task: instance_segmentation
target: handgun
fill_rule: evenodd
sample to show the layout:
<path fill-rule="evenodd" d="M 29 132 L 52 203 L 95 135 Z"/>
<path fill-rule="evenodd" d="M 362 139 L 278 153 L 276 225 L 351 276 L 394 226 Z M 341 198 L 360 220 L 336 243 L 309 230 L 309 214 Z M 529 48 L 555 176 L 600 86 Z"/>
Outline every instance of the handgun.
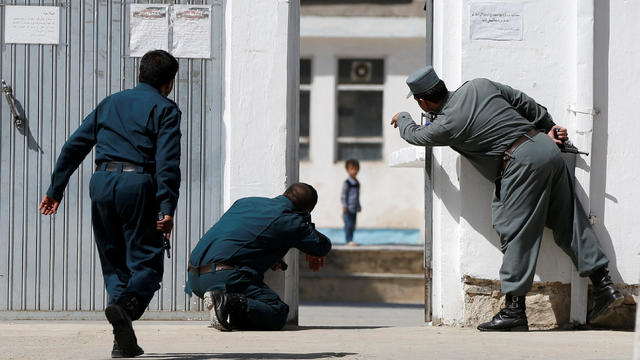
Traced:
<path fill-rule="evenodd" d="M 564 141 L 560 144 L 557 144 L 561 152 L 567 153 L 580 154 L 587 156 L 589 155 L 589 153 L 580 151 L 579 150 L 573 143 L 567 140 L 568 141 Z M 559 140 L 558 138 L 558 134 L 559 128 L 555 128 L 554 130 L 553 128 L 553 134 L 554 138 Z"/>
<path fill-rule="evenodd" d="M 167 233 L 163 232 L 159 232 L 162 238 L 163 244 L 163 250 L 164 248 L 166 254 L 169 259 L 171 258 L 170 249 L 171 251 L 171 246 L 169 238 L 167 237 Z M 162 220 L 164 219 L 164 215 L 160 212 L 158 214 L 158 221 Z"/>

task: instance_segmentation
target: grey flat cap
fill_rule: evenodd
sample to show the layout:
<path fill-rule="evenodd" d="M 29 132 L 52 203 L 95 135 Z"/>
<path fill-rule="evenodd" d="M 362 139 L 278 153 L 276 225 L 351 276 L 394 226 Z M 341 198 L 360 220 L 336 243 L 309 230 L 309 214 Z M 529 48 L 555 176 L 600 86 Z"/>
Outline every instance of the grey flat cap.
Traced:
<path fill-rule="evenodd" d="M 429 90 L 435 86 L 440 80 L 438 76 L 432 66 L 427 66 L 423 68 L 418 70 L 413 73 L 407 78 L 406 82 L 410 90 L 409 95 L 408 93 L 407 98 L 415 94 L 421 94 Z"/>

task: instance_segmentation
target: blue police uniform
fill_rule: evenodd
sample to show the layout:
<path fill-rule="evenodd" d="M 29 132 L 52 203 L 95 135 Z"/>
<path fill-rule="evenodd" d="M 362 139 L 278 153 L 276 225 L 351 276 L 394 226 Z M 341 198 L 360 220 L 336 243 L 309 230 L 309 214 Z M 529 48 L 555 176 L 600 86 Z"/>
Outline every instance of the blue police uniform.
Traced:
<path fill-rule="evenodd" d="M 112 304 L 123 295 L 135 296 L 140 303 L 138 314 L 134 314 L 133 320 L 139 318 L 159 287 L 163 272 L 163 242 L 156 228 L 157 214 L 173 215 L 177 204 L 180 181 L 180 125 L 181 113 L 177 105 L 149 84 L 140 83 L 137 87 L 108 96 L 87 116 L 81 125 L 64 145 L 58 158 L 47 196 L 60 201 L 70 177 L 89 152 L 95 146 L 96 170 L 90 181 L 93 228 L 101 262 L 105 284 Z"/>
<path fill-rule="evenodd" d="M 223 270 L 200 274 L 196 271 L 190 271 L 187 285 L 184 291 L 191 296 L 192 292 L 203 298 L 206 291 L 216 290 L 245 294 L 247 298 L 247 308 L 241 319 L 235 319 L 234 326 L 267 330 L 279 330 L 285 325 L 289 308 L 264 282 L 264 273 L 282 258 L 290 248 L 296 248 L 305 253 L 315 256 L 325 256 L 331 250 L 331 241 L 315 229 L 307 213 L 296 212 L 292 202 L 286 197 L 281 195 L 274 198 L 251 197 L 237 200 L 214 226 L 203 236 L 190 255 L 190 264 L 195 268 L 216 263 L 230 265 L 233 269 Z"/>

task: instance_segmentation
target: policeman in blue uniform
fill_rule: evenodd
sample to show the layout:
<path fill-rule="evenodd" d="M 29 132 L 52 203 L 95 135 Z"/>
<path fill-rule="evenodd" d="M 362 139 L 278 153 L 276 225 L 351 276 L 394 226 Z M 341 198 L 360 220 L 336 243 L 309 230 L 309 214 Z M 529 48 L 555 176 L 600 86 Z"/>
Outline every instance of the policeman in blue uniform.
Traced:
<path fill-rule="evenodd" d="M 169 234 L 173 226 L 173 214 L 178 200 L 180 180 L 180 127 L 181 113 L 177 105 L 166 97 L 172 90 L 179 64 L 173 56 L 163 50 L 153 50 L 141 58 L 138 87 L 107 96 L 85 119 L 81 125 L 63 146 L 52 175 L 51 184 L 40 205 L 42 214 L 49 215 L 56 213 L 69 178 L 95 145 L 96 168 L 89 185 L 92 208 L 93 228 L 109 300 L 105 315 L 113 327 L 114 339 L 113 357 L 131 357 L 140 355 L 144 352 L 137 344 L 132 322 L 140 318 L 159 286 L 163 272 L 163 239 L 160 233 Z M 158 213 L 162 213 L 162 219 L 158 219 Z"/>
<path fill-rule="evenodd" d="M 292 248 L 296 248 L 307 254 L 306 259 L 312 271 L 317 271 L 324 265 L 325 257 L 331 249 L 331 241 L 314 228 L 310 215 L 317 202 L 317 193 L 312 186 L 302 183 L 292 185 L 280 196 L 273 198 L 251 197 L 238 200 L 202 238 L 191 253 L 190 258 L 188 281 L 185 291 L 189 296 L 193 293 L 202 298 L 210 312 L 211 325 L 221 331 L 229 331 L 233 329 L 280 330 L 286 323 L 289 307 L 263 282 L 264 274 L 269 268 L 287 270 L 282 258 Z"/>

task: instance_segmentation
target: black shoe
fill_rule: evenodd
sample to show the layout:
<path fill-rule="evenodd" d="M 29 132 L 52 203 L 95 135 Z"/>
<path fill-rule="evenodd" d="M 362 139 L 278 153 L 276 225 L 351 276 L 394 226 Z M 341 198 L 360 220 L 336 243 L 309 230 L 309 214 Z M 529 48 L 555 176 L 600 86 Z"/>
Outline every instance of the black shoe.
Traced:
<path fill-rule="evenodd" d="M 588 323 L 591 323 L 607 313 L 612 309 L 621 304 L 624 300 L 624 296 L 614 285 L 609 275 L 607 267 L 603 267 L 595 271 L 590 277 L 593 284 L 593 294 L 594 304 L 592 308 L 589 312 L 587 318 Z"/>
<path fill-rule="evenodd" d="M 245 295 L 236 293 L 225 293 L 218 290 L 207 291 L 204 296 L 205 304 L 210 311 L 210 322 L 212 327 L 220 331 L 232 331 L 232 326 L 230 318 L 233 313 L 246 311 L 247 301 Z"/>
<path fill-rule="evenodd" d="M 136 337 L 132 325 L 131 318 L 127 311 L 124 308 L 117 304 L 111 304 L 105 310 L 105 314 L 108 320 L 111 324 L 113 328 L 113 332 L 115 340 L 114 345 L 114 351 L 116 348 L 116 344 L 120 351 L 120 355 L 124 355 L 124 357 L 135 357 L 145 352 L 138 346 Z"/>
<path fill-rule="evenodd" d="M 112 347 L 111 357 L 114 358 L 126 358 L 135 357 L 144 354 L 144 351 L 140 348 L 138 347 L 139 351 L 138 353 L 129 355 L 125 354 L 120 347 L 117 342 L 117 341 L 114 340 L 113 349 Z"/>
<path fill-rule="evenodd" d="M 528 331 L 528 321 L 526 316 L 525 297 L 523 296 L 512 296 L 507 293 L 505 300 L 505 308 L 501 309 L 493 318 L 490 322 L 486 322 L 478 325 L 477 329 L 481 331 Z"/>

